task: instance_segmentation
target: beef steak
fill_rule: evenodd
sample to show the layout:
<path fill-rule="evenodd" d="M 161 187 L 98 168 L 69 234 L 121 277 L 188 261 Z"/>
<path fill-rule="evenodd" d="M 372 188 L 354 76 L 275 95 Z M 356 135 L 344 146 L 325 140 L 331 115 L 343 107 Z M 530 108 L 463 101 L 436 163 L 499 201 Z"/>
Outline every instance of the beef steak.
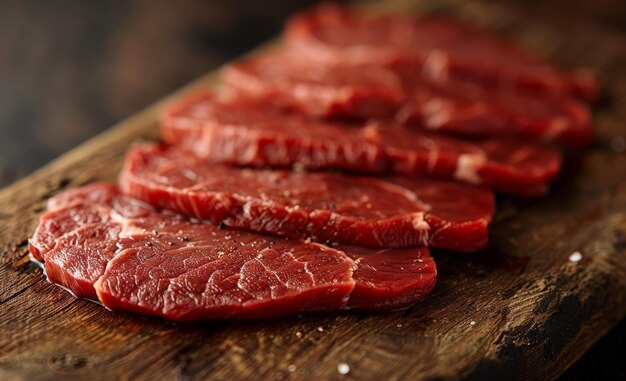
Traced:
<path fill-rule="evenodd" d="M 221 80 L 243 96 L 261 99 L 278 107 L 318 117 L 359 118 L 382 117 L 392 117 L 406 100 L 407 96 L 400 77 L 389 69 L 372 65 L 360 67 L 357 71 L 352 67 L 337 67 L 331 68 L 303 59 L 296 54 L 268 54 L 228 65 L 221 72 Z"/>
<path fill-rule="evenodd" d="M 456 183 L 418 178 L 393 178 L 381 179 L 321 173 L 245 169 L 209 163 L 173 148 L 167 149 L 155 144 L 144 144 L 133 147 L 128 154 L 118 181 L 122 192 L 157 207 L 236 228 L 291 237 L 309 238 L 321 242 L 329 242 L 372 247 L 404 247 L 429 244 L 433 246 L 462 251 L 475 251 L 485 246 L 488 238 L 487 229 L 494 211 L 494 196 L 489 190 Z"/>
<path fill-rule="evenodd" d="M 259 318 L 291 314 L 303 311 L 349 308 L 373 309 L 402 307 L 413 303 L 429 293 L 434 285 L 436 272 L 434 263 L 426 249 L 376 250 L 345 246 L 340 250 L 298 240 L 288 240 L 239 231 L 221 229 L 214 225 L 188 219 L 172 213 L 160 212 L 141 202 L 120 194 L 115 187 L 103 182 L 61 193 L 49 202 L 50 210 L 44 214 L 30 244 L 32 254 L 44 263 L 48 279 L 67 288 L 78 296 L 98 298 L 106 307 L 182 321 L 225 318 Z"/>
<path fill-rule="evenodd" d="M 351 124 L 310 119 L 297 114 L 289 114 L 273 109 L 266 104 L 238 99 L 220 99 L 211 93 L 198 93 L 187 98 L 167 110 L 162 117 L 162 139 L 169 144 L 175 144 L 207 161 L 246 166 L 301 167 L 309 169 L 337 169 L 370 174 L 391 174 L 414 175 L 419 174 L 488 186 L 498 191 L 517 195 L 534 196 L 547 192 L 549 181 L 557 174 L 560 167 L 560 155 L 557 150 L 537 144 L 516 140 L 492 138 L 467 141 L 446 136 L 373 121 Z"/>
<path fill-rule="evenodd" d="M 332 4 L 324 4 L 292 17 L 286 26 L 285 35 L 290 46 L 309 60 L 331 66 L 349 66 L 370 64 L 394 67 L 410 68 L 421 71 L 433 79 L 454 78 L 473 81 L 485 86 L 528 91 L 536 93 L 571 94 L 588 99 L 595 99 L 599 93 L 593 75 L 586 71 L 564 73 L 555 69 L 535 52 L 519 44 L 450 19 L 420 18 L 404 15 L 370 16 L 350 8 Z"/>
<path fill-rule="evenodd" d="M 589 142 L 592 134 L 589 122 L 589 109 L 585 104 L 566 96 L 561 96 L 529 94 L 508 89 L 495 89 L 481 86 L 473 82 L 450 78 L 442 80 L 433 80 L 415 70 L 399 70 L 395 72 L 387 68 L 371 65 L 330 67 L 316 63 L 289 52 L 280 52 L 261 56 L 229 65 L 221 73 L 222 81 L 238 92 L 242 96 L 253 98 L 287 110 L 307 114 L 314 117 L 337 118 L 394 118 L 403 124 L 455 134 L 471 136 L 519 136 L 541 141 L 557 142 L 572 146 L 580 146 Z"/>

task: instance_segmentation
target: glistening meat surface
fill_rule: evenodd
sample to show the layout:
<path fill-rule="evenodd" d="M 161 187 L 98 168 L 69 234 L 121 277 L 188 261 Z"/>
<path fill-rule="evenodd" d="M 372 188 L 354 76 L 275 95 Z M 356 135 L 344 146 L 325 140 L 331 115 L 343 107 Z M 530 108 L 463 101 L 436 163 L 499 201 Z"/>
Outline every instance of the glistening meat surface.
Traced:
<path fill-rule="evenodd" d="M 212 92 L 191 95 L 165 112 L 162 119 L 162 139 L 169 144 L 175 144 L 207 161 L 246 166 L 287 168 L 297 166 L 312 169 L 336 169 L 369 174 L 399 174 L 410 176 L 421 174 L 433 177 L 457 180 L 471 184 L 488 186 L 497 191 L 518 195 L 533 196 L 544 194 L 547 190 L 550 180 L 557 174 L 560 167 L 560 154 L 556 149 L 529 142 L 497 138 L 479 139 L 468 141 L 383 123 L 373 122 L 351 124 L 309 119 L 300 115 L 286 113 L 275 110 L 263 103 L 229 99 L 218 99 Z"/>
<path fill-rule="evenodd" d="M 401 247 L 429 245 L 461 251 L 475 251 L 485 246 L 488 239 L 487 229 L 494 211 L 494 196 L 489 190 L 451 182 L 418 178 L 390 178 L 382 179 L 321 173 L 247 169 L 209 163 L 173 148 L 167 149 L 153 143 L 134 146 L 127 155 L 119 180 L 120 188 L 124 193 L 157 207 L 236 228 L 291 237 L 309 238 L 316 241 L 349 244 L 371 247 Z"/>
<path fill-rule="evenodd" d="M 369 64 L 420 70 L 433 79 L 445 79 L 451 77 L 475 82 L 487 87 L 512 89 L 538 93 L 579 96 L 588 99 L 596 99 L 598 91 L 593 75 L 585 71 L 560 72 L 531 50 L 517 43 L 451 20 L 422 18 L 402 15 L 370 16 L 348 8 L 332 4 L 324 4 L 293 17 L 287 25 L 285 35 L 290 46 L 308 59 L 322 64 L 334 66 L 354 66 Z"/>
<path fill-rule="evenodd" d="M 341 67 L 331 68 L 302 59 L 296 54 L 274 54 L 265 55 L 229 65 L 222 70 L 221 75 L 222 81 L 243 96 L 261 99 L 274 106 L 317 117 L 362 118 L 377 117 L 392 117 L 407 99 L 401 78 L 397 74 L 383 67 L 367 66 L 356 69 L 352 67 Z"/>
<path fill-rule="evenodd" d="M 427 249 L 375 250 L 345 246 L 341 250 L 296 240 L 287 240 L 250 233 L 220 229 L 214 225 L 191 220 L 171 213 L 161 213 L 143 203 L 121 194 L 110 184 L 98 183 L 62 193 L 49 201 L 49 212 L 44 214 L 30 244 L 32 254 L 43 262 L 49 280 L 67 288 L 77 295 L 100 300 L 106 307 L 183 321 L 225 318 L 259 318 L 284 315 L 313 310 L 400 308 L 414 303 L 429 293 L 434 286 L 436 271 Z"/>
<path fill-rule="evenodd" d="M 459 135 L 476 136 L 518 136 L 545 142 L 557 142 L 572 146 L 580 146 L 589 142 L 592 135 L 589 119 L 589 109 L 585 104 L 566 96 L 529 94 L 509 89 L 497 89 L 480 86 L 472 82 L 452 78 L 434 80 L 416 70 L 399 70 L 395 72 L 387 68 L 372 65 L 328 67 L 305 59 L 288 51 L 265 55 L 229 65 L 222 72 L 222 81 L 238 92 L 240 96 L 256 99 L 279 108 L 318 117 L 335 118 L 382 118 L 395 119 L 400 123 Z"/>

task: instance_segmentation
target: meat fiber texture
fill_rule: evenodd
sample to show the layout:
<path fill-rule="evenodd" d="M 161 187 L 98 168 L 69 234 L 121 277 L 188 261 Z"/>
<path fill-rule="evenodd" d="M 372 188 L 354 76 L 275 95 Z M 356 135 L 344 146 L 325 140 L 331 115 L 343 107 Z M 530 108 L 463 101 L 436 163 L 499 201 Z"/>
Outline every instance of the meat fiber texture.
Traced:
<path fill-rule="evenodd" d="M 349 244 L 377 248 L 391 248 L 428 245 L 466 252 L 476 251 L 484 247 L 488 240 L 488 227 L 494 212 L 494 197 L 490 190 L 457 183 L 419 178 L 390 178 L 382 179 L 323 173 L 247 169 L 208 163 L 173 148 L 168 149 L 155 144 L 142 144 L 134 146 L 128 153 L 119 181 L 122 192 L 156 207 L 235 228 L 290 237 L 296 237 L 334 244 Z"/>
<path fill-rule="evenodd" d="M 243 96 L 259 100 L 286 110 L 323 118 L 381 118 L 394 119 L 402 124 L 465 136 L 505 136 L 522 137 L 544 142 L 554 142 L 576 147 L 589 143 L 592 137 L 589 106 L 567 95 L 531 94 L 507 89 L 486 87 L 471 81 L 453 78 L 433 79 L 418 70 L 393 70 L 380 66 L 369 65 L 332 67 L 314 62 L 288 50 L 264 55 L 227 66 L 221 73 L 222 81 Z"/>
<path fill-rule="evenodd" d="M 392 309 L 408 306 L 428 295 L 434 287 L 436 274 L 435 265 L 426 248 L 376 250 L 349 246 L 333 248 L 299 240 L 290 240 L 239 231 L 233 231 L 171 213 L 157 211 L 148 205 L 121 194 L 113 185 L 98 183 L 67 191 L 51 199 L 30 243 L 31 254 L 43 263 L 49 280 L 68 289 L 76 295 L 100 300 L 106 307 L 180 321 L 229 318 L 244 319 L 274 317 L 308 311 L 347 309 Z"/>
<path fill-rule="evenodd" d="M 433 79 L 451 78 L 472 81 L 488 87 L 518 90 L 541 94 L 570 95 L 592 100 L 598 96 L 598 89 L 593 75 L 585 70 L 562 72 L 557 70 L 538 54 L 520 44 L 450 19 L 434 18 L 419 18 L 400 14 L 376 16 L 368 15 L 347 7 L 331 4 L 323 4 L 295 16 L 288 22 L 284 33 L 290 46 L 309 60 L 331 66 L 356 66 L 368 64 L 421 71 Z"/>
<path fill-rule="evenodd" d="M 344 123 L 311 119 L 301 115 L 282 112 L 263 103 L 238 99 L 220 99 L 215 94 L 209 92 L 193 94 L 167 110 L 162 116 L 162 138 L 166 143 L 176 145 L 210 162 L 244 166 L 318 169 L 334 169 L 369 174 L 425 175 L 431 177 L 456 180 L 475 185 L 484 185 L 501 192 L 521 196 L 537 196 L 547 193 L 550 180 L 558 173 L 560 166 L 560 152 L 554 148 L 534 143 L 511 139 L 493 138 L 462 140 L 447 136 L 375 121 L 352 123 Z"/>

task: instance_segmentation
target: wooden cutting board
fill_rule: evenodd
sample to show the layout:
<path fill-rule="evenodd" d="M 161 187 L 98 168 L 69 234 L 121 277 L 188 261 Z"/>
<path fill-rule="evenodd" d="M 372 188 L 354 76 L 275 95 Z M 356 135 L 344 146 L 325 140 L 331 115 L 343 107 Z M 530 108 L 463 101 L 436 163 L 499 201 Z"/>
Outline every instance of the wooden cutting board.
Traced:
<path fill-rule="evenodd" d="M 434 295 L 406 311 L 376 314 L 344 313 L 300 316 L 261 322 L 210 322 L 195 324 L 174 324 L 106 310 L 100 306 L 77 298 L 46 282 L 40 270 L 28 262 L 27 242 L 45 205 L 46 199 L 64 189 L 103 179 L 114 181 L 126 149 L 133 140 L 158 138 L 157 114 L 163 102 L 144 111 L 77 148 L 28 177 L 0 192 L 0 379 L 50 380 L 125 379 L 339 379 L 551 379 L 557 377 L 626 314 L 626 127 L 626 43 L 614 33 L 550 13 L 452 0 L 440 2 L 402 0 L 384 3 L 384 8 L 406 12 L 445 12 L 518 37 L 567 64 L 591 66 L 606 78 L 605 93 L 594 117 L 599 139 L 587 151 L 569 156 L 564 172 L 548 197 L 534 200 L 499 199 L 490 246 L 482 252 L 470 255 L 435 252 L 440 275 Z M 192 87 L 214 85 L 216 76 L 209 74 L 167 100 L 173 100 Z M 339 364 L 348 364 L 349 372 L 343 376 L 338 370 Z M 579 262 L 570 261 L 570 254 L 578 252 L 583 256 Z"/>

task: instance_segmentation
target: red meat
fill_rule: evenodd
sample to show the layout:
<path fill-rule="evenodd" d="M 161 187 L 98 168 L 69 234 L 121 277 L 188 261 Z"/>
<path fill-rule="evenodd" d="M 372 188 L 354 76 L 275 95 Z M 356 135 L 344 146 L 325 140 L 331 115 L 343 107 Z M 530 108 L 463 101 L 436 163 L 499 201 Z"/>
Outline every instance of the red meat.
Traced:
<path fill-rule="evenodd" d="M 484 247 L 488 240 L 487 229 L 494 211 L 493 193 L 485 189 L 449 182 L 416 178 L 395 178 L 379 179 L 323 173 L 244 169 L 208 163 L 174 149 L 164 149 L 154 144 L 134 146 L 127 156 L 119 181 L 121 190 L 125 193 L 161 209 L 167 209 L 190 216 L 241 229 L 290 237 L 310 238 L 316 241 L 358 245 L 377 248 L 428 245 L 462 251 L 474 251 Z"/>
<path fill-rule="evenodd" d="M 299 115 L 277 111 L 263 103 L 218 99 L 211 93 L 193 95 L 166 111 L 162 119 L 162 137 L 167 144 L 175 144 L 207 161 L 246 166 L 301 167 L 311 169 L 336 169 L 371 174 L 425 175 L 488 186 L 498 191 L 517 195 L 534 196 L 547 192 L 549 181 L 557 174 L 560 167 L 560 155 L 558 151 L 538 144 L 497 138 L 468 141 L 377 122 L 350 124 L 309 119 Z"/>
<path fill-rule="evenodd" d="M 98 298 L 106 307 L 183 321 L 226 318 L 263 318 L 314 310 L 399 308 L 416 302 L 432 290 L 436 273 L 435 266 L 426 249 L 380 250 L 346 247 L 340 250 L 298 240 L 288 240 L 239 231 L 231 231 L 166 212 L 160 213 L 143 203 L 122 195 L 111 185 L 99 183 L 68 191 L 50 200 L 51 209 L 41 217 L 40 224 L 30 243 L 34 255 L 43 260 L 48 280 L 67 288 L 78 296 Z M 398 282 L 393 281 L 392 272 L 398 273 Z"/>
<path fill-rule="evenodd" d="M 401 123 L 458 135 L 477 136 L 518 136 L 540 141 L 561 143 L 571 146 L 581 146 L 588 143 L 592 137 L 589 108 L 584 104 L 567 96 L 541 95 L 481 86 L 473 82 L 450 78 L 443 80 L 432 80 L 418 72 L 405 70 L 396 72 L 382 67 L 370 65 L 330 67 L 306 60 L 293 53 L 284 52 L 261 56 L 227 66 L 222 72 L 222 80 L 241 96 L 261 101 L 279 108 L 309 115 L 313 117 L 338 118 L 394 118 Z"/>
<path fill-rule="evenodd" d="M 422 72 L 434 79 L 444 79 L 450 77 L 477 82 L 484 86 L 523 90 L 536 93 L 570 94 L 588 99 L 595 99 L 599 93 L 593 75 L 586 71 L 579 71 L 566 73 L 558 71 L 537 54 L 522 45 L 449 19 L 419 18 L 403 15 L 370 16 L 348 8 L 332 4 L 324 4 L 293 17 L 287 25 L 285 35 L 290 46 L 308 59 L 331 66 L 347 66 L 369 64 L 408 68 Z"/>

